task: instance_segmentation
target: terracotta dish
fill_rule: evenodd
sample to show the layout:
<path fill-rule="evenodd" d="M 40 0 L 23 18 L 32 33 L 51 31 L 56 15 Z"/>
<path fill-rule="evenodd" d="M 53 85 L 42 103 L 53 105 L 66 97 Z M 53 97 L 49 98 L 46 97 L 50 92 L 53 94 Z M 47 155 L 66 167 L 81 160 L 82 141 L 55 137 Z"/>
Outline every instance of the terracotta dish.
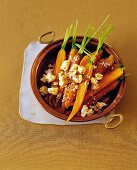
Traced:
<path fill-rule="evenodd" d="M 40 83 L 40 79 L 44 71 L 46 65 L 47 65 L 51 63 L 53 64 L 55 62 L 57 54 L 60 48 L 63 41 L 63 39 L 50 43 L 49 45 L 48 45 L 39 53 L 34 62 L 31 69 L 31 75 L 30 77 L 32 89 L 34 94 L 38 101 L 44 109 L 52 115 L 61 119 L 66 120 L 68 117 L 67 113 L 60 113 L 55 110 L 49 106 L 41 95 L 39 91 Z M 108 114 L 111 110 L 115 108 L 121 100 L 125 92 L 126 86 L 125 78 L 124 78 L 116 89 L 110 93 L 111 99 L 112 100 L 111 103 L 100 112 L 99 113 L 84 117 L 78 116 L 80 115 L 76 115 L 70 120 L 73 121 L 82 122 L 86 121 L 90 121 L 101 117 Z M 117 54 L 108 44 L 104 44 L 103 55 L 107 57 L 108 56 L 112 54 L 113 55 L 115 59 L 115 63 L 121 64 L 123 65 L 120 58 Z M 93 51 L 95 50 L 98 43 L 98 40 L 96 39 L 92 39 L 90 43 L 87 45 L 87 49 L 92 52 Z M 70 38 L 67 43 L 66 47 L 66 51 L 69 52 L 71 47 L 72 39 L 73 38 Z M 83 36 L 79 36 L 78 35 L 76 43 L 81 43 L 83 38 Z"/>

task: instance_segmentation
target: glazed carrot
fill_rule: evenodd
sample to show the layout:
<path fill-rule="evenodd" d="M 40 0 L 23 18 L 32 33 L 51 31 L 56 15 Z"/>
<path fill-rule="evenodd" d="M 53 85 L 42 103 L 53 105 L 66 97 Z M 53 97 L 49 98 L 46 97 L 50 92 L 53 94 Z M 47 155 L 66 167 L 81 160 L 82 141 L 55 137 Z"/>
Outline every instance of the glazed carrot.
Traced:
<path fill-rule="evenodd" d="M 73 82 L 68 88 L 67 86 L 68 90 L 68 93 L 63 95 L 66 95 L 65 106 L 65 108 L 69 108 L 68 107 L 72 105 L 70 104 L 74 102 L 72 101 L 74 101 L 76 97 L 77 89 L 74 87 L 76 87 L 76 83 Z M 92 75 L 93 70 L 93 66 L 92 63 L 88 63 L 90 62 L 86 63 L 82 62 L 82 64 L 80 61 L 80 66 L 85 66 L 86 67 L 86 71 L 85 75 L 87 76 L 89 80 L 87 82 L 87 86 L 89 83 L 89 81 Z M 84 93 L 81 95 L 86 95 Z M 88 85 L 87 87 L 85 86 L 87 89 Z M 83 84 L 82 82 L 81 84 Z M 86 89 L 84 90 L 86 91 Z"/>
<path fill-rule="evenodd" d="M 89 83 L 89 80 L 91 78 L 93 70 L 93 66 L 92 63 L 90 63 L 88 62 L 85 67 L 86 67 L 86 73 L 85 73 L 86 75 L 89 79 L 88 79 L 84 82 L 80 83 L 77 91 L 76 98 L 75 102 L 74 103 L 73 108 L 67 120 L 68 121 L 78 112 L 84 100 L 85 94 L 86 94 Z M 81 63 L 80 64 L 81 66 Z"/>
<path fill-rule="evenodd" d="M 101 81 L 99 83 L 99 88 L 97 89 L 97 93 L 98 92 L 102 90 L 102 89 L 106 87 L 116 80 L 122 76 L 123 76 L 124 70 L 123 68 L 116 68 L 116 69 L 105 75 Z M 92 93 L 95 94 L 96 92 Z"/>
<path fill-rule="evenodd" d="M 95 64 L 101 59 L 103 52 L 103 50 L 101 48 L 98 52 L 94 61 L 93 64 Z"/>
<path fill-rule="evenodd" d="M 72 119 L 75 114 L 79 111 L 79 109 L 81 106 L 83 102 L 84 96 L 86 95 L 82 95 L 80 94 L 85 94 L 87 89 L 88 85 L 87 81 L 84 82 L 79 85 L 79 87 L 77 93 L 76 99 L 72 110 L 67 120 L 66 119 L 67 122 Z"/>
<path fill-rule="evenodd" d="M 90 79 L 91 79 L 93 71 L 93 64 L 92 63 L 88 63 L 85 65 L 86 69 L 86 73 L 85 73 L 89 80 Z"/>
<path fill-rule="evenodd" d="M 82 59 L 80 63 L 82 64 L 80 65 L 86 65 L 90 60 L 90 56 L 89 55 L 85 55 Z M 103 52 L 103 50 L 99 50 L 97 55 L 96 56 L 94 62 L 93 60 L 93 64 L 96 64 L 98 60 L 100 60 L 102 56 Z M 90 54 L 93 55 L 97 52 L 96 51 L 92 53 Z"/>
<path fill-rule="evenodd" d="M 113 66 L 114 62 L 114 57 L 115 56 L 111 55 L 106 59 L 100 59 L 96 66 L 97 66 L 97 67 L 93 73 L 93 77 L 96 73 L 100 73 L 103 74 L 109 69 Z"/>
<path fill-rule="evenodd" d="M 87 55 L 83 57 L 82 61 L 81 61 L 83 64 L 84 65 L 88 62 L 90 61 L 91 55 L 92 55 L 96 56 L 93 62 L 95 65 L 96 63 L 99 59 L 101 59 L 103 52 L 103 50 L 101 49 L 106 38 L 111 31 L 112 29 L 110 24 L 104 33 L 103 33 L 99 39 L 99 40 L 96 51 L 92 53 L 91 53 L 86 49 L 85 48 L 86 46 L 90 41 L 99 31 L 105 24 L 107 21 L 109 17 L 109 14 L 97 29 L 91 37 L 88 37 L 87 42 L 85 44 L 81 44 L 81 46 L 78 44 L 74 44 L 79 48 L 79 52 L 77 53 L 83 53 L 83 51 L 86 55 L 87 53 Z M 84 42 L 84 37 L 83 40 Z M 90 57 L 89 55 L 90 53 Z"/>
<path fill-rule="evenodd" d="M 85 55 L 82 59 L 80 63 L 81 66 L 83 66 L 87 64 L 90 60 L 90 57 L 87 55 Z"/>
<path fill-rule="evenodd" d="M 78 49 L 74 48 L 72 48 L 69 54 L 68 60 L 70 60 L 71 61 L 78 52 Z"/>
<path fill-rule="evenodd" d="M 79 64 L 81 60 L 83 51 L 84 51 L 84 49 L 88 42 L 90 41 L 91 37 L 89 37 L 89 33 L 90 34 L 92 29 L 90 25 L 87 27 L 87 28 L 81 44 L 81 46 L 77 54 L 72 58 L 71 59 L 71 64 L 70 68 L 71 68 L 73 64 Z M 67 86 L 67 93 L 63 95 L 65 96 L 62 98 L 65 98 L 65 108 L 68 108 L 71 104 L 76 98 L 76 94 L 77 90 L 75 87 L 76 87 L 76 83 L 72 81 L 72 82 L 69 86 L 68 88 Z"/>
<path fill-rule="evenodd" d="M 67 108 L 72 105 L 73 102 L 74 104 L 74 101 L 78 92 L 77 91 L 76 84 L 73 82 L 74 83 L 70 84 L 67 90 L 67 92 L 64 92 L 64 96 L 66 96 L 65 104 L 65 108 Z M 86 71 L 85 75 L 90 79 L 92 75 L 93 69 L 93 65 L 90 63 L 89 63 L 85 66 L 87 71 Z M 85 86 L 85 88 L 89 87 L 88 86 L 89 82 L 89 80 L 85 80 L 87 81 L 87 87 Z M 81 94 L 85 96 L 85 94 L 83 93 Z M 85 85 L 83 84 L 84 83 L 80 83 L 84 85 L 83 86 Z M 86 92 L 87 90 L 86 89 L 85 90 Z M 80 64 L 81 66 L 81 63 Z"/>
<path fill-rule="evenodd" d="M 53 72 L 54 75 L 58 75 L 58 74 L 60 71 L 61 64 L 62 64 L 65 59 L 66 61 L 66 53 L 64 49 L 62 49 L 58 52 L 56 62 Z"/>
<path fill-rule="evenodd" d="M 76 41 L 77 29 L 78 25 L 78 21 L 77 20 L 73 30 L 72 42 L 72 46 L 69 54 L 68 59 L 69 60 L 71 61 L 73 58 L 78 52 L 78 50 L 75 45 Z"/>
<path fill-rule="evenodd" d="M 83 58 L 82 64 L 86 64 L 87 72 L 86 74 L 88 78 L 91 78 L 93 70 L 93 65 L 92 65 L 95 60 L 95 59 L 98 54 L 99 50 L 101 50 L 102 46 L 104 42 L 104 41 L 110 32 L 111 31 L 111 27 L 109 24 L 109 26 L 106 30 L 102 35 L 99 40 L 98 46 L 97 47 L 97 51 L 96 49 L 95 53 L 90 54 L 87 52 L 88 50 L 85 51 L 85 45 L 81 45 L 79 50 L 80 52 L 84 52 L 88 55 L 90 59 L 88 63 L 86 63 L 88 59 L 86 55 L 85 59 L 86 57 L 85 61 Z M 74 118 L 73 117 L 79 110 L 80 109 L 85 97 L 85 93 L 86 94 L 89 83 L 89 80 L 88 80 L 84 82 L 83 82 L 80 84 L 79 85 L 78 91 L 77 92 L 76 99 L 74 103 L 73 108 L 67 120 L 67 123 L 70 119 Z M 77 45 L 78 47 L 80 46 L 78 45 Z M 80 64 L 81 66 L 81 63 Z"/>
<path fill-rule="evenodd" d="M 62 44 L 61 48 L 58 53 L 57 56 L 56 62 L 54 67 L 53 72 L 54 75 L 58 75 L 59 71 L 60 73 L 60 68 L 64 60 L 66 60 L 66 51 L 65 50 L 66 44 L 68 40 L 72 29 L 72 24 L 68 30 L 67 28 L 65 35 L 64 40 Z"/>
<path fill-rule="evenodd" d="M 73 59 L 71 56 L 71 64 L 70 69 L 73 65 L 74 64 L 79 64 L 82 58 L 82 55 L 84 51 L 84 49 L 91 39 L 90 33 L 91 35 L 92 30 L 94 30 L 94 29 L 90 24 L 87 28 L 84 36 L 80 47 L 76 55 L 73 56 Z"/>
<path fill-rule="evenodd" d="M 65 97 L 65 108 L 68 108 L 75 99 L 76 98 L 76 94 L 77 88 L 76 87 L 76 83 L 72 82 L 74 83 L 72 83 L 68 86 L 65 94 L 64 93 Z"/>
<path fill-rule="evenodd" d="M 107 18 L 101 25 L 94 33 L 92 36 L 87 35 L 91 32 L 91 26 L 88 26 L 88 27 L 85 34 L 80 47 L 78 52 L 73 58 L 71 61 L 72 65 L 71 63 L 71 68 L 74 63 L 79 64 L 81 60 L 81 56 L 84 51 L 84 50 L 86 46 L 93 37 L 94 36 L 98 33 L 99 29 L 103 26 L 103 24 L 106 22 Z M 73 90 L 73 88 L 72 90 L 73 86 L 72 87 L 72 89 L 70 85 L 68 96 L 67 94 L 66 96 L 65 107 L 68 108 L 75 99 L 75 94 Z M 83 62 L 79 65 L 83 65 L 83 66 L 87 65 L 89 68 L 87 69 L 88 73 L 88 74 L 86 75 L 90 77 L 90 73 L 92 76 L 93 67 L 91 63 L 90 64 L 90 68 L 89 65 L 87 62 L 88 61 L 87 56 L 85 62 L 81 61 Z M 81 89 L 84 89 L 84 88 L 84 84 L 81 83 L 80 86 L 82 86 Z M 97 55 L 99 50 L 101 49 L 99 47 L 98 50 L 95 54 Z M 87 91 L 88 84 L 87 87 L 85 87 L 85 91 Z M 86 92 L 83 94 L 82 95 L 84 96 Z M 91 61 L 91 57 L 90 55 L 90 59 Z M 82 93 L 81 90 L 80 92 Z M 78 96 L 78 93 L 77 94 Z M 84 100 L 84 97 L 83 98 Z"/>
<path fill-rule="evenodd" d="M 89 98 L 94 96 L 95 95 L 103 89 L 118 79 L 123 76 L 124 72 L 124 68 L 116 68 L 115 70 L 108 72 L 110 73 L 105 74 L 103 78 L 99 83 L 99 88 L 97 90 L 93 90 L 92 87 L 91 85 L 91 87 L 87 92 L 85 96 L 84 101 L 88 100 Z"/>
<path fill-rule="evenodd" d="M 75 44 L 76 40 L 76 36 L 77 32 L 78 21 L 76 21 L 76 24 L 74 26 L 72 40 L 72 45 L 68 58 L 69 61 L 70 59 L 70 62 L 77 53 L 78 51 L 76 48 Z M 60 88 L 59 89 L 59 94 L 57 96 L 56 103 L 58 103 L 62 97 L 63 93 L 66 93 L 64 91 L 64 87 Z M 64 107 L 65 105 L 62 101 L 62 110 L 64 110 Z"/>
<path fill-rule="evenodd" d="M 78 44 L 75 45 L 80 48 L 79 51 L 82 50 L 84 51 L 81 51 L 87 54 L 85 57 L 84 56 L 81 62 L 84 64 L 90 61 L 91 59 L 93 63 L 96 64 L 96 62 L 100 59 L 101 59 L 103 52 L 102 47 L 106 38 L 108 35 L 112 30 L 112 26 L 110 24 L 105 31 L 105 33 L 104 31 L 99 39 L 96 51 L 92 53 L 90 53 L 87 49 L 86 50 L 84 45 L 83 48 L 81 44 L 81 46 Z M 88 40 L 88 43 L 90 40 L 92 39 Z"/>
<path fill-rule="evenodd" d="M 83 105 L 85 105 L 89 106 L 94 103 L 95 103 L 99 100 L 104 96 L 113 90 L 118 86 L 119 82 L 117 79 L 116 81 L 115 81 L 108 86 L 103 89 L 99 92 L 93 97 L 92 97 L 83 103 Z"/>

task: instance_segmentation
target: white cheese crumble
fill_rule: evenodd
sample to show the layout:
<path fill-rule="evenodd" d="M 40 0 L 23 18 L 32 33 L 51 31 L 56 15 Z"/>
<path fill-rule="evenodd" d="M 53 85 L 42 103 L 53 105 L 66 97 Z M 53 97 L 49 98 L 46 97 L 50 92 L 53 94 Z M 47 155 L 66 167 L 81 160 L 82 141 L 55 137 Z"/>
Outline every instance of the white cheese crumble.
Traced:
<path fill-rule="evenodd" d="M 41 81 L 45 83 L 46 83 L 45 74 L 43 74 L 43 77 L 39 80 Z"/>
<path fill-rule="evenodd" d="M 95 76 L 96 80 L 102 80 L 103 79 L 103 75 L 99 73 L 96 73 Z"/>
<path fill-rule="evenodd" d="M 46 75 L 47 74 L 52 73 L 53 69 L 51 68 L 52 69 L 45 70 Z"/>
<path fill-rule="evenodd" d="M 65 87 L 68 83 L 68 76 L 63 74 L 60 74 L 59 77 L 59 86 L 61 87 Z"/>
<path fill-rule="evenodd" d="M 84 74 L 86 71 L 86 67 L 82 66 L 78 66 L 78 71 L 80 74 Z"/>
<path fill-rule="evenodd" d="M 56 79 L 56 75 L 55 77 L 52 73 L 48 73 L 47 75 L 43 74 L 43 76 L 40 80 L 45 83 L 46 82 L 50 83 L 54 81 Z"/>
<path fill-rule="evenodd" d="M 63 62 L 60 68 L 61 68 L 61 70 L 67 71 L 68 70 L 70 65 L 70 61 L 68 60 L 67 60 L 63 61 Z"/>
<path fill-rule="evenodd" d="M 97 84 L 93 85 L 92 88 L 93 90 L 97 90 L 99 87 L 99 85 Z"/>
<path fill-rule="evenodd" d="M 59 79 L 59 86 L 63 87 L 65 83 L 65 77 L 64 76 L 60 76 Z"/>
<path fill-rule="evenodd" d="M 98 80 L 96 78 L 92 77 L 91 80 L 92 85 L 97 85 L 98 84 Z"/>
<path fill-rule="evenodd" d="M 64 72 L 62 71 L 58 73 L 58 77 L 60 78 L 60 77 L 64 76 Z"/>
<path fill-rule="evenodd" d="M 81 110 L 81 116 L 84 117 L 87 115 L 88 111 L 88 106 L 87 105 L 83 105 L 83 106 Z"/>
<path fill-rule="evenodd" d="M 94 105 L 94 110 L 97 111 L 101 110 L 103 107 L 107 105 L 106 103 L 102 102 L 97 102 L 95 106 Z"/>
<path fill-rule="evenodd" d="M 53 84 L 53 86 L 58 86 L 58 82 L 56 81 L 54 81 Z"/>
<path fill-rule="evenodd" d="M 71 72 L 75 71 L 76 73 L 78 69 L 78 65 L 77 64 L 73 64 L 71 68 L 70 69 Z"/>
<path fill-rule="evenodd" d="M 94 112 L 92 108 L 90 110 L 87 105 L 83 105 L 82 109 L 81 110 L 81 116 L 84 117 L 87 115 L 93 114 Z"/>
<path fill-rule="evenodd" d="M 48 74 L 44 76 L 47 82 L 49 83 L 53 82 L 56 78 L 56 76 L 52 75 L 54 74 L 49 73 Z"/>
<path fill-rule="evenodd" d="M 49 68 L 53 68 L 53 65 L 49 64 L 48 67 Z"/>
<path fill-rule="evenodd" d="M 82 75 L 74 75 L 72 78 L 75 83 L 81 83 L 82 81 Z"/>
<path fill-rule="evenodd" d="M 74 72 L 69 71 L 68 74 L 69 78 L 72 78 L 75 74 L 76 76 L 77 70 L 73 71 Z"/>
<path fill-rule="evenodd" d="M 48 92 L 53 95 L 57 95 L 58 93 L 58 87 L 51 87 L 53 88 L 48 88 Z"/>
<path fill-rule="evenodd" d="M 45 95 L 48 93 L 48 88 L 45 86 L 42 86 L 39 90 L 39 91 L 43 97 Z"/>

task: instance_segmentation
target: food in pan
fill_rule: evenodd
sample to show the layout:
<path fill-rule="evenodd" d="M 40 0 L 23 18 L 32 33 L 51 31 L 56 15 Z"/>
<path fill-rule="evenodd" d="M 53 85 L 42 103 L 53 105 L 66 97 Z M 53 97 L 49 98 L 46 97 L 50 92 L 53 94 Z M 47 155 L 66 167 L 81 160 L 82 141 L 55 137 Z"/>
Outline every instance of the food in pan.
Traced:
<path fill-rule="evenodd" d="M 54 63 L 50 63 L 47 68 L 46 66 L 40 81 L 40 86 L 39 91 L 41 95 L 49 106 L 62 113 L 68 115 L 67 121 L 71 120 L 76 114 L 82 117 L 89 116 L 93 114 L 98 114 L 105 108 L 109 105 L 111 101 L 111 97 L 110 93 L 118 87 L 121 82 L 124 75 L 124 67 L 120 64 L 116 63 L 113 55 L 106 56 L 104 50 L 104 42 L 106 38 L 112 29 L 111 25 L 106 26 L 106 18 L 98 29 L 96 29 L 89 25 L 87 28 L 81 44 L 76 43 L 78 22 L 77 21 L 74 27 L 71 25 L 66 31 L 64 39 L 60 49 L 57 54 L 56 60 Z M 94 51 L 87 48 L 88 44 L 92 39 L 94 37 L 98 35 L 99 33 L 98 43 L 96 48 Z M 69 52 L 66 52 L 65 49 L 72 30 L 73 30 L 72 42 L 72 46 Z"/>

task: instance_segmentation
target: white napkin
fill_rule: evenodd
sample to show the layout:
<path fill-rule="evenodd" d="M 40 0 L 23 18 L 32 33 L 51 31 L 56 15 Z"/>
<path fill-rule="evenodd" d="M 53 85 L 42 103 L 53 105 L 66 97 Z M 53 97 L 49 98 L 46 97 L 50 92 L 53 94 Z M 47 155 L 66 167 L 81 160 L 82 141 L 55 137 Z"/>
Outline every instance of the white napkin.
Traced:
<path fill-rule="evenodd" d="M 32 65 L 39 52 L 48 44 L 42 44 L 38 42 L 33 42 L 29 44 L 24 53 L 24 59 L 22 75 L 20 91 L 19 98 L 19 113 L 22 118 L 26 120 L 34 123 L 45 124 L 65 125 L 87 124 L 91 124 L 96 123 L 104 124 L 105 122 L 105 116 L 95 120 L 84 122 L 70 122 L 66 123 L 65 121 L 55 117 L 50 114 L 46 111 L 44 110 L 35 97 L 31 88 L 30 79 L 30 74 Z"/>

